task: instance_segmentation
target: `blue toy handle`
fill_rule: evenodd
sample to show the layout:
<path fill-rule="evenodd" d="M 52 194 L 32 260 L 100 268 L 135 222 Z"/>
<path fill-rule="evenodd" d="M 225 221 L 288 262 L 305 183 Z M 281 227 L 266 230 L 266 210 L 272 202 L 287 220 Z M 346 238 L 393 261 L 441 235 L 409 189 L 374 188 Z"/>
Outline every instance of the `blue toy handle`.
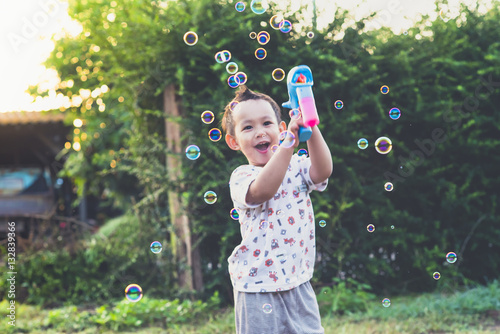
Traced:
<path fill-rule="evenodd" d="M 299 142 L 305 142 L 310 139 L 310 138 L 312 135 L 312 131 L 311 127 L 299 127 L 298 136 L 299 134 Z"/>

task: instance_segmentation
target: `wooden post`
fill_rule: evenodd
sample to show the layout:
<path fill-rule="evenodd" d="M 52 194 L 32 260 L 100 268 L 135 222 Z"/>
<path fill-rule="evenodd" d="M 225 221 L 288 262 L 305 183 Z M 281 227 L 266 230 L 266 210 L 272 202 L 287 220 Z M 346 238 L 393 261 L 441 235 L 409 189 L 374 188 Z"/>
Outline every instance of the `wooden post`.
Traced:
<path fill-rule="evenodd" d="M 180 287 L 190 290 L 194 289 L 201 290 L 203 286 L 201 278 L 201 261 L 198 248 L 193 249 L 192 244 L 190 226 L 188 217 L 185 212 L 186 207 L 183 202 L 182 196 L 174 191 L 168 191 L 169 210 L 171 219 L 175 232 L 171 236 L 171 243 L 177 270 L 177 279 Z M 169 153 L 166 160 L 170 181 L 175 182 L 180 178 L 182 162 L 181 163 L 182 151 L 180 129 L 180 125 L 168 118 L 180 116 L 180 108 L 176 100 L 175 87 L 172 83 L 164 89 L 164 105 L 167 146 Z"/>

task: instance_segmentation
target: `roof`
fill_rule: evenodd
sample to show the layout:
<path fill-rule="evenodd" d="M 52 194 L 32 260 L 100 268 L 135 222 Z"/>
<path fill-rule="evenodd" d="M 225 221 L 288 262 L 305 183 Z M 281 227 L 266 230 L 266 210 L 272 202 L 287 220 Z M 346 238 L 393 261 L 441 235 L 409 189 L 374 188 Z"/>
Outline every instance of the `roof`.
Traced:
<path fill-rule="evenodd" d="M 0 112 L 0 126 L 12 125 L 27 124 L 34 124 L 47 123 L 62 122 L 66 115 L 62 113 L 56 114 L 44 112 L 39 112 L 33 111 L 29 112 L 21 111 L 16 111 L 14 112 Z"/>

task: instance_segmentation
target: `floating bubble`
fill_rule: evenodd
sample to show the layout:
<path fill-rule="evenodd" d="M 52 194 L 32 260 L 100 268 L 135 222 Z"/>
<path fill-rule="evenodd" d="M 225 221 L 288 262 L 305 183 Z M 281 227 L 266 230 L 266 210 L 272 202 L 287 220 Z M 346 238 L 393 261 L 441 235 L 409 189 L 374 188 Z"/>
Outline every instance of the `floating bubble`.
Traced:
<path fill-rule="evenodd" d="M 234 75 L 238 78 L 239 84 L 240 85 L 242 85 L 246 83 L 247 81 L 247 77 L 246 73 L 242 72 L 239 72 Z"/>
<path fill-rule="evenodd" d="M 212 128 L 208 133 L 209 139 L 214 142 L 216 142 L 220 140 L 222 136 L 221 131 L 217 128 Z"/>
<path fill-rule="evenodd" d="M 268 222 L 266 221 L 261 221 L 259 225 L 259 229 L 267 229 L 268 225 Z"/>
<path fill-rule="evenodd" d="M 142 289 L 139 285 L 135 284 L 129 284 L 125 289 L 125 295 L 128 300 L 132 302 L 136 302 L 140 300 L 142 298 L 143 294 Z"/>
<path fill-rule="evenodd" d="M 392 183 L 390 182 L 388 182 L 384 184 L 384 189 L 389 192 L 393 190 L 394 188 Z"/>
<path fill-rule="evenodd" d="M 276 212 L 276 214 L 278 217 L 282 217 L 284 213 L 284 211 L 280 209 L 279 208 Z"/>
<path fill-rule="evenodd" d="M 368 147 L 368 140 L 364 138 L 362 138 L 358 140 L 357 144 L 359 148 L 364 150 L 365 149 Z"/>
<path fill-rule="evenodd" d="M 238 65 L 234 62 L 228 62 L 226 66 L 226 71 L 230 74 L 235 74 L 238 70 Z"/>
<path fill-rule="evenodd" d="M 307 157 L 308 152 L 306 151 L 308 150 L 301 148 L 303 149 L 299 149 L 297 153 L 299 155 L 297 156 L 301 156 L 305 155 Z"/>
<path fill-rule="evenodd" d="M 387 94 L 389 91 L 389 87 L 386 85 L 382 85 L 384 86 L 381 86 L 380 90 L 382 94 Z"/>
<path fill-rule="evenodd" d="M 201 115 L 201 119 L 204 124 L 208 124 L 212 123 L 214 119 L 214 115 L 212 111 L 208 110 L 205 110 Z"/>
<path fill-rule="evenodd" d="M 408 31 L 404 31 L 403 33 L 404 35 L 408 35 Z"/>
<path fill-rule="evenodd" d="M 386 298 L 385 297 L 382 301 L 382 305 L 385 307 L 389 307 L 391 304 L 391 303 L 390 299 Z"/>
<path fill-rule="evenodd" d="M 300 118 L 301 114 L 300 110 L 298 109 L 291 109 L 289 113 L 290 118 L 294 120 L 296 120 Z"/>
<path fill-rule="evenodd" d="M 189 46 L 194 46 L 198 41 L 198 36 L 195 32 L 191 31 L 189 31 L 185 33 L 183 39 L 185 43 Z"/>
<path fill-rule="evenodd" d="M 289 148 L 293 146 L 295 143 L 295 135 L 290 131 L 286 130 L 282 132 L 281 132 L 279 136 L 279 145 L 285 147 L 285 148 Z"/>
<path fill-rule="evenodd" d="M 335 104 L 335 108 L 339 110 L 343 108 L 343 102 L 340 100 L 336 100 L 334 106 Z"/>
<path fill-rule="evenodd" d="M 237 209 L 236 208 L 233 208 L 232 210 L 231 208 L 230 215 L 233 220 L 238 220 L 239 218 L 239 213 Z"/>
<path fill-rule="evenodd" d="M 391 229 L 394 229 L 395 228 L 394 225 L 391 225 Z"/>
<path fill-rule="evenodd" d="M 279 26 L 279 30 L 283 33 L 288 33 L 292 30 L 292 26 L 291 22 L 287 20 L 284 20 L 280 22 Z"/>
<path fill-rule="evenodd" d="M 229 108 L 231 111 L 235 111 L 234 110 L 239 103 L 238 101 L 232 101 L 229 106 Z"/>
<path fill-rule="evenodd" d="M 189 145 L 186 149 L 185 151 L 186 155 L 187 158 L 191 160 L 195 160 L 199 158 L 200 154 L 200 150 L 198 146 L 196 145 Z"/>
<path fill-rule="evenodd" d="M 227 62 L 231 59 L 231 55 L 230 51 L 226 50 L 222 50 L 224 51 L 220 51 L 215 54 L 215 59 L 218 63 L 222 63 Z"/>
<path fill-rule="evenodd" d="M 275 15 L 271 17 L 270 22 L 271 27 L 276 30 L 279 30 L 280 23 L 283 21 L 283 17 L 280 15 Z"/>
<path fill-rule="evenodd" d="M 375 228 L 376 227 L 372 224 L 368 224 L 370 225 L 367 225 L 367 231 L 371 233 L 374 232 Z"/>
<path fill-rule="evenodd" d="M 158 241 L 155 241 L 151 243 L 150 248 L 153 253 L 157 254 L 161 252 L 162 248 L 162 244 Z"/>
<path fill-rule="evenodd" d="M 275 153 L 279 147 L 279 146 L 275 144 L 270 147 L 272 148 L 270 148 L 273 153 Z"/>
<path fill-rule="evenodd" d="M 235 6 L 236 11 L 241 12 L 243 12 L 245 10 L 246 6 L 244 2 L 240 1 L 236 3 Z"/>
<path fill-rule="evenodd" d="M 268 43 L 270 39 L 270 34 L 266 31 L 262 31 L 257 34 L 257 40 L 259 44 L 264 45 Z"/>
<path fill-rule="evenodd" d="M 215 192 L 213 191 L 206 191 L 204 195 L 204 199 L 207 204 L 214 204 L 217 200 L 217 196 Z"/>
<path fill-rule="evenodd" d="M 272 74 L 272 78 L 276 81 L 281 81 L 285 78 L 285 74 L 284 70 L 280 68 L 277 68 L 273 70 Z"/>
<path fill-rule="evenodd" d="M 439 272 L 435 272 L 433 273 L 433 277 L 435 280 L 439 280 L 441 278 L 441 274 Z"/>
<path fill-rule="evenodd" d="M 235 88 L 239 86 L 240 84 L 238 77 L 236 75 L 232 75 L 228 77 L 227 81 L 228 85 L 232 88 Z"/>
<path fill-rule="evenodd" d="M 262 60 L 266 58 L 267 54 L 267 51 L 263 48 L 259 48 L 255 50 L 255 56 L 258 60 Z"/>
<path fill-rule="evenodd" d="M 268 6 L 267 1 L 263 0 L 252 0 L 251 5 L 251 10 L 256 14 L 262 14 L 267 10 Z"/>
<path fill-rule="evenodd" d="M 380 137 L 376 140 L 375 144 L 375 148 L 378 153 L 383 154 L 388 154 L 392 149 L 392 142 L 389 138 L 385 137 Z"/>
<path fill-rule="evenodd" d="M 269 314 L 272 312 L 272 305 L 267 303 L 263 305 L 262 308 L 264 313 Z"/>
<path fill-rule="evenodd" d="M 457 261 L 457 257 L 456 253 L 452 252 L 450 252 L 446 254 L 446 261 L 451 264 L 455 263 Z"/>
<path fill-rule="evenodd" d="M 400 118 L 401 117 L 401 113 L 399 109 L 397 108 L 391 108 L 389 112 L 389 115 L 391 119 L 396 120 Z"/>
<path fill-rule="evenodd" d="M 315 35 L 314 32 L 311 31 L 307 33 L 307 37 L 311 39 L 314 38 Z"/>
<path fill-rule="evenodd" d="M 252 39 L 255 39 L 257 35 L 256 33 L 252 31 L 252 32 L 249 33 L 249 37 Z"/>
<path fill-rule="evenodd" d="M 324 220 L 320 220 L 318 224 L 319 224 L 319 226 L 323 228 L 324 227 L 326 226 L 326 221 Z"/>

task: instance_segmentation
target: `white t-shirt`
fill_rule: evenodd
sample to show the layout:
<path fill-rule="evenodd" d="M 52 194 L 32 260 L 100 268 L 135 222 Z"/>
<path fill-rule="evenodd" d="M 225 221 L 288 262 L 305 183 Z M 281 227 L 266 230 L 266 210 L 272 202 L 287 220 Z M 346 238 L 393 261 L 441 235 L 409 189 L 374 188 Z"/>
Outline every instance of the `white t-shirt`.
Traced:
<path fill-rule="evenodd" d="M 234 206 L 238 210 L 242 241 L 234 250 L 228 260 L 231 280 L 236 290 L 246 292 L 270 292 L 288 290 L 308 281 L 312 278 L 315 260 L 315 222 L 313 209 L 309 194 L 312 190 L 324 191 L 327 187 L 328 179 L 319 184 L 313 184 L 309 174 L 311 163 L 310 158 L 294 154 L 291 159 L 290 164 L 281 185 L 273 198 L 259 205 L 248 205 L 245 200 L 250 185 L 256 178 L 263 167 L 248 165 L 242 165 L 234 170 L 230 179 L 230 191 Z"/>

